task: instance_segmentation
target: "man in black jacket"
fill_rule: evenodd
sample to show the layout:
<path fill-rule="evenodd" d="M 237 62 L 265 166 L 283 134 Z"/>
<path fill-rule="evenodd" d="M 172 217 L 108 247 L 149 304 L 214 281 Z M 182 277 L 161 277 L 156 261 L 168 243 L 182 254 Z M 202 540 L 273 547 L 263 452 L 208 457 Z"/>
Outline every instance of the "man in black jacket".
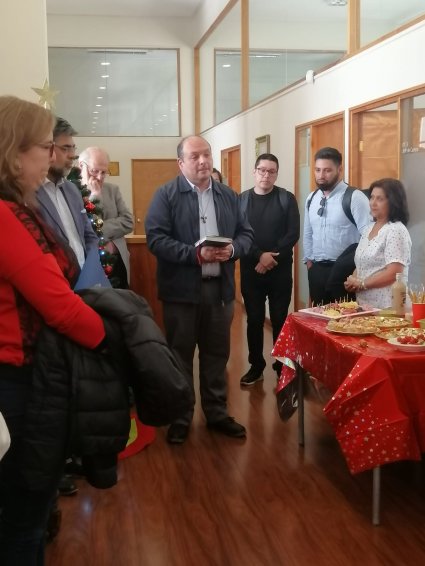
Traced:
<path fill-rule="evenodd" d="M 237 195 L 227 186 L 212 179 L 212 158 L 210 145 L 202 137 L 190 136 L 180 142 L 177 149 L 178 163 L 181 173 L 178 177 L 159 188 L 154 196 L 147 215 L 145 224 L 148 246 L 157 259 L 157 281 L 159 298 L 163 303 L 164 324 L 169 345 L 180 360 L 193 391 L 193 357 L 197 345 L 199 350 L 199 375 L 202 408 L 209 428 L 232 437 L 245 437 L 246 429 L 227 414 L 227 387 L 225 371 L 230 351 L 230 328 L 233 317 L 235 292 L 234 261 L 248 252 L 253 238 L 252 230 L 239 207 Z M 175 421 L 168 430 L 167 439 L 170 443 L 181 444 L 186 440 L 193 415 L 193 407 L 185 416 Z M 232 238 L 232 243 L 221 247 L 195 245 L 201 238 L 214 235 Z"/>
<path fill-rule="evenodd" d="M 267 153 L 259 156 L 255 162 L 254 177 L 255 183 L 254 188 L 243 192 L 240 196 L 242 210 L 246 212 L 250 223 L 254 230 L 254 241 L 248 255 L 241 259 L 241 288 L 247 315 L 247 334 L 250 368 L 242 377 L 240 382 L 242 386 L 250 386 L 263 379 L 263 371 L 266 365 L 263 353 L 265 312 L 265 303 L 268 298 L 270 318 L 275 342 L 286 318 L 292 294 L 292 276 L 293 248 L 299 238 L 300 222 L 298 206 L 294 195 L 282 188 L 275 186 L 280 163 L 275 155 Z M 280 376 L 281 362 L 275 360 L 273 367 Z"/>

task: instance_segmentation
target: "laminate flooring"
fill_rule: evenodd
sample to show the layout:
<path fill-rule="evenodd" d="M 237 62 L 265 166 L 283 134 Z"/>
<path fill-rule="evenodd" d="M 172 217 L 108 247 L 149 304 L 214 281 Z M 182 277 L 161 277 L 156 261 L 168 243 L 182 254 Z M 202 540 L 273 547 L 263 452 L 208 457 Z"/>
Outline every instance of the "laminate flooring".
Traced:
<path fill-rule="evenodd" d="M 270 361 L 265 372 L 265 380 L 247 389 L 240 388 L 239 379 L 248 367 L 245 333 L 245 318 L 242 308 L 238 305 L 232 329 L 232 354 L 228 365 L 229 383 L 229 413 L 248 428 L 247 440 L 227 438 L 207 429 L 198 402 L 189 438 L 183 446 L 169 446 L 165 440 L 166 428 L 158 429 L 155 442 L 137 455 L 119 462 L 119 483 L 114 488 L 103 491 L 92 488 L 83 479 L 77 480 L 79 491 L 75 497 L 61 497 L 62 525 L 59 535 L 47 548 L 46 566 L 310 566 L 396 566 L 425 564 L 425 480 L 422 462 L 408 462 L 386 466 L 382 471 L 382 490 L 381 525 L 375 528 L 371 522 L 372 473 L 351 476 L 332 431 L 317 401 L 305 402 L 306 442 L 304 449 L 297 445 L 297 415 L 285 424 L 279 419 L 274 392 L 276 380 Z M 265 351 L 272 351 L 271 331 L 266 327 Z"/>

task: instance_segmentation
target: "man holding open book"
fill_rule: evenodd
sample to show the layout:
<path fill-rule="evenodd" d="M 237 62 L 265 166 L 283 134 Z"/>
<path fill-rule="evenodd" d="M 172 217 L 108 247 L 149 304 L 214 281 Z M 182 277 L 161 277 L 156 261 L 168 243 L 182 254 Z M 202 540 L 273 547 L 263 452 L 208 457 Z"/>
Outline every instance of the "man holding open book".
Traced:
<path fill-rule="evenodd" d="M 197 346 L 199 350 L 199 377 L 202 408 L 209 428 L 230 437 L 243 438 L 246 434 L 246 429 L 227 414 L 227 387 L 225 371 L 230 351 L 230 328 L 233 317 L 235 291 L 234 262 L 249 251 L 253 237 L 253 232 L 238 204 L 238 197 L 229 187 L 212 179 L 212 158 L 210 145 L 203 137 L 189 136 L 180 142 L 177 149 L 178 163 L 181 173 L 178 177 L 159 188 L 155 194 L 146 217 L 145 227 L 149 249 L 157 257 L 157 275 L 158 295 L 163 304 L 164 323 L 169 344 L 178 358 L 193 389 L 193 357 Z M 168 443 L 181 444 L 186 440 L 193 415 L 193 410 L 170 426 L 167 435 Z"/>

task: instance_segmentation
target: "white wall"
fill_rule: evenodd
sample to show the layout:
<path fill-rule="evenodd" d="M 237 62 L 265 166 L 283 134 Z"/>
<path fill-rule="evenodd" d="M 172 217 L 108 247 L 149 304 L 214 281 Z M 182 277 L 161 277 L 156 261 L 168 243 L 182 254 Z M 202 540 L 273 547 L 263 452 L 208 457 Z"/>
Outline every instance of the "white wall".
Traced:
<path fill-rule="evenodd" d="M 425 21 L 414 26 L 316 76 L 313 84 L 302 83 L 275 97 L 203 133 L 211 144 L 215 163 L 220 165 L 222 148 L 241 144 L 242 188 L 252 187 L 252 172 L 255 159 L 255 138 L 270 133 L 271 145 L 271 152 L 277 155 L 281 163 L 278 183 L 288 188 L 292 188 L 294 184 L 295 138 L 295 126 L 344 111 L 347 125 L 349 108 L 407 89 L 425 84 L 425 69 L 423 53 L 423 46 L 425 42 Z"/>

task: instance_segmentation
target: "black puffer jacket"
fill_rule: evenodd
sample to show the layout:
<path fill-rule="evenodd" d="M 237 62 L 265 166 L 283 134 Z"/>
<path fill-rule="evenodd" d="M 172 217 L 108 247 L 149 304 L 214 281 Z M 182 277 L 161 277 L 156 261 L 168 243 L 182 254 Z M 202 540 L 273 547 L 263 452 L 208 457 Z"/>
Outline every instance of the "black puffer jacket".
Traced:
<path fill-rule="evenodd" d="M 150 309 L 145 300 L 130 291 L 102 288 L 94 288 L 80 293 L 84 301 L 102 316 L 107 334 L 106 351 L 100 352 L 86 349 L 67 339 L 46 326 L 38 342 L 33 378 L 33 388 L 27 416 L 21 481 L 32 490 L 44 489 L 60 472 L 66 455 L 71 452 L 82 456 L 88 481 L 96 487 L 110 487 L 116 483 L 117 454 L 124 448 L 128 439 L 130 421 L 128 395 L 128 385 L 133 387 L 138 415 L 141 421 L 156 426 L 168 424 L 189 410 L 193 404 L 192 392 L 187 380 L 180 371 L 160 330 L 152 318 Z"/>

